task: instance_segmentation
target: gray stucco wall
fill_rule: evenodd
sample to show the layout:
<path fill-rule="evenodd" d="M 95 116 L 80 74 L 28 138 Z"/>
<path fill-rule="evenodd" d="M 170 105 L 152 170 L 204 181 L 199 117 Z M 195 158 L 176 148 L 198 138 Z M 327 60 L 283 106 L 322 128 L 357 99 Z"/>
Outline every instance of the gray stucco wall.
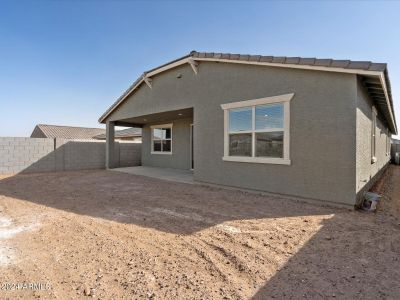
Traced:
<path fill-rule="evenodd" d="M 105 167 L 105 141 L 40 138 L 0 137 L 0 174 L 13 174 L 22 172 L 26 173 L 92 169 L 101 169 Z M 115 147 L 116 149 L 118 166 L 122 167 L 140 165 L 141 163 L 141 144 L 135 143 L 120 143 L 116 142 Z"/>
<path fill-rule="evenodd" d="M 186 169 L 190 169 L 191 165 L 190 160 L 190 125 L 194 121 L 191 119 L 180 119 L 168 122 L 173 124 L 172 131 L 172 154 L 151 154 L 151 125 L 158 125 L 156 124 L 149 124 L 144 127 L 142 133 L 142 145 L 143 149 L 142 154 L 142 165 L 147 166 L 155 166 L 169 168 Z"/>
<path fill-rule="evenodd" d="M 210 62 L 201 62 L 199 68 L 199 72 L 196 76 L 187 64 L 168 71 L 154 77 L 152 89 L 142 84 L 133 95 L 110 116 L 108 120 L 119 120 L 154 113 L 194 107 L 194 140 L 195 180 L 217 184 L 246 188 L 342 203 L 353 205 L 355 201 L 356 179 L 356 121 L 355 117 L 357 90 L 356 75 L 325 72 Z M 220 104 L 283 94 L 296 93 L 291 102 L 290 139 L 291 165 L 258 164 L 222 161 L 223 151 L 223 111 Z M 148 142 L 143 140 L 143 164 L 167 166 L 154 157 L 150 159 L 146 154 L 149 150 Z M 181 78 L 177 79 L 177 74 L 182 74 Z"/>
<path fill-rule="evenodd" d="M 373 180 L 375 175 L 376 175 L 386 166 L 390 159 L 390 155 L 388 155 L 386 150 L 387 136 L 387 126 L 384 122 L 379 110 L 377 116 L 377 125 L 375 130 L 376 134 L 376 153 L 377 161 L 374 163 L 371 162 L 372 151 L 371 147 L 372 115 L 372 109 L 373 103 L 362 83 L 360 79 L 358 79 L 357 86 L 357 108 L 356 112 L 357 116 L 357 135 L 356 139 L 357 143 L 356 162 L 357 162 L 356 175 L 357 180 L 356 191 L 361 198 L 363 192 L 371 187 L 375 180 Z"/>

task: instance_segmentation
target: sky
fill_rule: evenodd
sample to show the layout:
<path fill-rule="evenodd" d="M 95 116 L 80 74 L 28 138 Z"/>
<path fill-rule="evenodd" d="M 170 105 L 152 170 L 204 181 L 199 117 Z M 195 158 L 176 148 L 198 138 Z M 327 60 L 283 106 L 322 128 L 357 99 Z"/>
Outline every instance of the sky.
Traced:
<path fill-rule="evenodd" d="M 13 1 L 1 0 L 0 8 L 0 136 L 29 136 L 37 123 L 93 127 L 104 127 L 97 122 L 101 114 L 145 71 L 186 54 L 192 50 L 233 53 L 363 60 L 388 63 L 396 116 L 400 121 L 400 2 L 388 1 L 342 1 L 338 2 L 316 1 L 145 1 L 45 1 L 41 0 L 23 1 Z"/>

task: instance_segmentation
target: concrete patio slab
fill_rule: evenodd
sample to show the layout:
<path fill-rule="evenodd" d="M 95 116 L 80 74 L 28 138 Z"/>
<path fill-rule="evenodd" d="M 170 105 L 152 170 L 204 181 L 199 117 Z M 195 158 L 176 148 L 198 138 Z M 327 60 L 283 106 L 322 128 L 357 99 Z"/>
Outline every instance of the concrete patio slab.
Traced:
<path fill-rule="evenodd" d="M 167 168 L 151 167 L 145 166 L 137 166 L 133 167 L 129 167 L 110 169 L 113 171 L 121 172 L 130 174 L 143 176 L 155 178 L 170 181 L 185 183 L 192 184 L 194 183 L 193 176 L 193 171 L 189 170 Z"/>

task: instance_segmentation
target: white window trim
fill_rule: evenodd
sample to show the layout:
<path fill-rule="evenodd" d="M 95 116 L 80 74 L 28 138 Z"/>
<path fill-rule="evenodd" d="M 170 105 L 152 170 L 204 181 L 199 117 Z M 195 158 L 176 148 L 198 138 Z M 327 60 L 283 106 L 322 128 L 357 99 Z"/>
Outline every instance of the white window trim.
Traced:
<path fill-rule="evenodd" d="M 377 118 L 377 111 L 374 105 L 372 108 L 372 112 L 371 137 L 371 164 L 373 164 L 377 162 L 376 151 L 376 136 Z"/>
<path fill-rule="evenodd" d="M 220 106 L 224 111 L 224 155 L 222 159 L 225 161 L 237 162 L 254 163 L 279 164 L 291 165 L 290 154 L 290 102 L 295 94 L 293 93 L 276 96 L 256 99 L 223 104 Z M 255 132 L 263 132 L 263 130 L 255 130 L 254 126 L 255 122 L 255 106 L 269 104 L 274 104 L 277 103 L 282 103 L 284 106 L 284 141 L 283 158 L 255 157 Z M 233 156 L 229 156 L 229 132 L 229 121 L 229 109 L 242 108 L 244 107 L 252 107 L 253 112 L 252 117 L 253 130 L 247 132 L 248 133 L 252 132 L 252 157 Z M 247 133 L 244 130 L 239 133 Z"/>
<path fill-rule="evenodd" d="M 173 134 L 172 131 L 173 123 L 170 123 L 168 124 L 154 125 L 150 126 L 151 130 L 151 154 L 171 155 L 172 155 Z M 168 152 L 158 151 L 154 151 L 154 142 L 153 144 L 154 139 L 153 136 L 154 138 L 153 130 L 158 128 L 170 128 L 171 130 L 171 139 L 170 137 L 171 143 L 171 150 Z"/>

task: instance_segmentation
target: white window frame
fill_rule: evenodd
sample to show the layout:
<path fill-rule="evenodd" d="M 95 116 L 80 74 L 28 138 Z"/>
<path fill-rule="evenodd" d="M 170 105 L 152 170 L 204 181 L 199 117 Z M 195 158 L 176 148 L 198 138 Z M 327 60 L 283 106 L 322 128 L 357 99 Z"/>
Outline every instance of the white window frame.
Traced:
<path fill-rule="evenodd" d="M 253 163 L 280 164 L 289 165 L 291 164 L 290 155 L 290 102 L 295 94 L 293 93 L 276 96 L 256 99 L 223 104 L 220 106 L 224 111 L 224 155 L 222 159 L 225 161 L 240 162 Z M 255 136 L 256 132 L 268 132 L 265 130 L 255 130 L 255 106 L 264 105 L 266 104 L 283 104 L 284 110 L 284 126 L 283 130 L 284 134 L 283 147 L 283 158 L 265 157 L 255 157 L 255 151 L 256 141 Z M 244 108 L 247 107 L 252 107 L 252 131 L 244 131 L 240 133 L 252 133 L 252 157 L 236 156 L 229 156 L 229 110 L 239 108 Z M 273 130 L 267 130 L 272 132 Z"/>
<path fill-rule="evenodd" d="M 372 112 L 371 137 L 371 164 L 375 163 L 377 162 L 376 151 L 376 134 L 377 116 L 377 111 L 374 105 L 372 108 Z"/>
<path fill-rule="evenodd" d="M 151 130 L 151 154 L 157 154 L 168 155 L 172 155 L 173 134 L 172 131 L 173 133 L 172 126 L 173 128 L 173 123 L 168 124 L 154 125 L 150 126 Z M 161 141 L 166 140 L 170 140 L 171 142 L 171 149 L 169 152 L 163 151 L 154 151 L 154 140 L 158 140 Z M 170 128 L 171 130 L 171 137 L 168 139 L 154 139 L 154 129 L 159 129 L 161 128 Z M 162 145 L 162 142 L 161 143 Z"/>

